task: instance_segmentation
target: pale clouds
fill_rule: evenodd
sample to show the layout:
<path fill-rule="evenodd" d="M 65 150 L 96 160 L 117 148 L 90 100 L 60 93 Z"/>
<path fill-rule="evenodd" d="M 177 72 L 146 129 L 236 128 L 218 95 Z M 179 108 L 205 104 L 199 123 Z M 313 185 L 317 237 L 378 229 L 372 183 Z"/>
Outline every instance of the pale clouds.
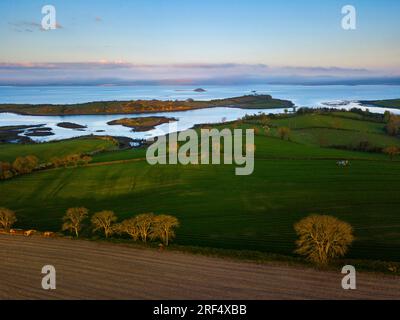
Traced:
<path fill-rule="evenodd" d="M 38 31 L 45 31 L 40 23 L 33 21 L 20 21 L 16 22 L 10 22 L 8 23 L 11 28 L 14 32 L 20 32 L 18 33 L 24 32 L 28 32 L 30 33 Z M 56 27 L 58 29 L 63 29 L 63 26 L 57 22 Z"/>
<path fill-rule="evenodd" d="M 101 60 L 92 62 L 45 62 L 41 63 L 23 62 L 6 62 L 0 63 L 0 84 L 26 82 L 33 83 L 37 81 L 41 83 L 59 81 L 63 79 L 71 83 L 75 81 L 93 83 L 111 82 L 116 84 L 142 81 L 187 83 L 221 81 L 225 80 L 229 82 L 245 82 L 266 81 L 276 79 L 286 82 L 292 79 L 325 79 L 366 78 L 387 76 L 384 70 L 372 70 L 360 68 L 327 67 L 291 66 L 270 66 L 266 64 L 214 63 L 166 64 L 138 64 L 130 62 Z"/>

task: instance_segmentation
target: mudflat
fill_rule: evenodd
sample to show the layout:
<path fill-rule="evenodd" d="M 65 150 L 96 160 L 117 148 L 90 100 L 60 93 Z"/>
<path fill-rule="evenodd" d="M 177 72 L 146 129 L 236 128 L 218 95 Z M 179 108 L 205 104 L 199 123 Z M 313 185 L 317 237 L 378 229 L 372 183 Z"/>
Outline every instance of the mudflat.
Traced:
<path fill-rule="evenodd" d="M 338 272 L 318 271 L 311 269 L 273 264 L 260 264 L 208 257 L 177 252 L 133 248 L 129 246 L 109 243 L 67 239 L 0 235 L 0 299 L 400 299 L 400 278 L 359 272 L 357 276 L 357 290 L 346 291 L 341 288 L 342 273 Z M 41 270 L 44 265 L 52 265 L 56 268 L 57 284 L 56 290 L 46 291 L 41 288 L 42 277 Z"/>

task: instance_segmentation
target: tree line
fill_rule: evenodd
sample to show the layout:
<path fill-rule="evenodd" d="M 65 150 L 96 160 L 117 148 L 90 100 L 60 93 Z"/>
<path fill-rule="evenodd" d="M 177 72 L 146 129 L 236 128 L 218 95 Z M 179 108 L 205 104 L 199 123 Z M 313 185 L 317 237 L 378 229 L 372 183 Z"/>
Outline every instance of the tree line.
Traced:
<path fill-rule="evenodd" d="M 155 215 L 152 213 L 145 213 L 126 219 L 119 223 L 117 223 L 118 218 L 113 211 L 106 210 L 95 213 L 90 219 L 93 233 L 97 232 L 101 233 L 107 238 L 114 234 L 126 234 L 135 241 L 139 240 L 145 243 L 149 240 L 154 240 L 159 239 L 167 246 L 175 236 L 175 229 L 179 226 L 179 222 L 176 217 L 168 215 Z M 71 232 L 78 238 L 84 222 L 88 217 L 88 209 L 81 207 L 77 207 L 68 209 L 63 219 L 62 230 Z"/>
<path fill-rule="evenodd" d="M 166 247 L 176 235 L 175 231 L 180 225 L 179 221 L 176 217 L 169 215 L 155 215 L 152 213 L 146 213 L 137 215 L 117 223 L 118 219 L 114 211 L 105 210 L 94 213 L 90 218 L 90 224 L 92 233 L 99 233 L 108 238 L 113 235 L 127 235 L 135 241 L 141 241 L 145 243 L 149 241 L 160 240 Z M 89 218 L 89 210 L 83 207 L 74 207 L 67 210 L 63 218 L 62 231 L 70 232 L 78 238 L 85 225 L 85 221 Z M 6 208 L 0 208 L 0 227 L 8 233 L 17 220 L 15 212 Z"/>
<path fill-rule="evenodd" d="M 32 155 L 24 156 L 20 156 L 15 159 L 12 163 L 8 162 L 0 161 L 0 180 L 4 180 L 12 178 L 16 176 L 21 175 L 28 174 L 36 170 L 41 170 L 60 167 L 75 167 L 75 166 L 88 164 L 93 159 L 89 155 L 81 154 L 72 154 L 62 157 L 53 157 L 49 162 L 41 164 L 36 156 Z"/>
<path fill-rule="evenodd" d="M 49 167 L 56 167 L 54 168 L 63 167 L 74 167 L 80 165 L 85 165 L 92 161 L 92 157 L 88 155 L 76 154 L 73 154 L 62 157 L 55 157 L 51 158 L 50 162 L 48 163 Z"/>
<path fill-rule="evenodd" d="M 39 164 L 39 159 L 35 156 L 29 155 L 24 157 L 17 157 L 12 163 L 6 162 L 0 162 L 0 179 L 4 180 L 5 179 L 9 179 L 15 176 L 30 173 L 37 168 Z"/>
<path fill-rule="evenodd" d="M 342 257 L 348 252 L 350 246 L 355 239 L 351 225 L 332 216 L 315 214 L 306 217 L 294 224 L 294 229 L 298 237 L 296 241 L 296 248 L 295 253 L 303 256 L 308 260 L 313 263 L 320 266 L 325 266 L 332 262 L 334 259 Z M 118 218 L 113 211 L 104 210 L 93 214 L 90 219 L 92 232 L 102 234 L 107 238 L 114 234 L 129 236 L 132 240 L 146 242 L 155 240 L 159 240 L 167 247 L 171 241 L 175 236 L 175 231 L 180 225 L 179 221 L 176 217 L 168 215 L 155 215 L 151 213 L 140 214 L 126 219 L 121 222 L 117 222 Z M 62 230 L 72 233 L 75 237 L 79 237 L 85 221 L 89 218 L 89 210 L 83 207 L 74 207 L 67 210 L 63 219 Z M 12 226 L 17 220 L 15 212 L 6 208 L 0 208 L 0 226 L 5 231 L 9 232 Z"/>

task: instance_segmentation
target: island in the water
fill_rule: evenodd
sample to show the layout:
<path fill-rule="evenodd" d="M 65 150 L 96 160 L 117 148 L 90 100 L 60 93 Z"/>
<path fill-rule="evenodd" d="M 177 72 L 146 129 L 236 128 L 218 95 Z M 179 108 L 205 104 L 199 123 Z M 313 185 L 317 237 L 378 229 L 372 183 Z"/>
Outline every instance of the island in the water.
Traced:
<path fill-rule="evenodd" d="M 20 126 L 4 126 L 0 127 L 0 143 L 29 143 L 33 141 L 28 137 L 22 135 L 27 129 L 43 127 L 45 125 L 22 125 Z"/>
<path fill-rule="evenodd" d="M 116 120 L 111 121 L 106 124 L 111 125 L 120 125 L 131 128 L 135 131 L 141 132 L 148 131 L 153 129 L 160 124 L 176 121 L 178 120 L 174 118 L 162 117 L 136 117 L 134 118 L 124 118 Z"/>
<path fill-rule="evenodd" d="M 61 122 L 56 125 L 59 127 L 69 129 L 79 130 L 87 128 L 87 126 L 82 125 L 74 123 L 68 122 Z"/>
<path fill-rule="evenodd" d="M 50 127 L 46 127 L 43 123 L 38 125 L 24 125 L 16 126 L 18 125 L 12 126 L 0 126 L 0 143 L 31 143 L 34 141 L 28 137 L 42 137 L 55 135 Z"/>
<path fill-rule="evenodd" d="M 42 137 L 55 135 L 52 131 L 52 129 L 48 127 L 40 127 L 36 128 L 32 128 L 28 129 L 27 130 L 25 133 L 26 136 L 31 137 Z"/>
<path fill-rule="evenodd" d="M 168 101 L 156 100 L 111 101 L 102 101 L 86 103 L 61 105 L 43 104 L 38 105 L 26 104 L 0 104 L 0 112 L 10 112 L 25 115 L 82 115 L 105 114 L 123 114 L 146 113 L 183 111 L 206 108 L 223 107 L 250 109 L 290 108 L 295 105 L 290 101 L 272 98 L 270 95 L 247 95 L 245 96 L 222 99 L 216 99 L 208 101 L 197 101 L 192 99 Z"/>

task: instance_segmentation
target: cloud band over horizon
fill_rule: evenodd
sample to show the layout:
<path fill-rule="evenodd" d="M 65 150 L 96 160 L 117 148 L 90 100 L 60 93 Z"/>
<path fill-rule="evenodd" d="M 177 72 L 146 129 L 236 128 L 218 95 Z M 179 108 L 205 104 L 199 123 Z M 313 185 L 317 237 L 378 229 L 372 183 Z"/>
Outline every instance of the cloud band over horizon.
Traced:
<path fill-rule="evenodd" d="M 268 81 L 287 83 L 309 83 L 311 78 L 317 81 L 339 81 L 343 79 L 354 79 L 365 80 L 369 79 L 400 78 L 400 73 L 393 72 L 389 73 L 385 70 L 372 70 L 359 68 L 326 67 L 270 66 L 263 64 L 215 63 L 161 64 L 137 64 L 119 61 L 113 62 L 102 61 L 98 62 L 82 62 L 36 63 L 0 63 L 0 85 L 11 85 L 72 84 L 102 85 L 146 83 L 178 83 L 182 84 L 201 83 L 251 83 Z"/>

